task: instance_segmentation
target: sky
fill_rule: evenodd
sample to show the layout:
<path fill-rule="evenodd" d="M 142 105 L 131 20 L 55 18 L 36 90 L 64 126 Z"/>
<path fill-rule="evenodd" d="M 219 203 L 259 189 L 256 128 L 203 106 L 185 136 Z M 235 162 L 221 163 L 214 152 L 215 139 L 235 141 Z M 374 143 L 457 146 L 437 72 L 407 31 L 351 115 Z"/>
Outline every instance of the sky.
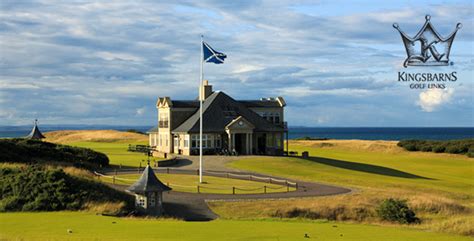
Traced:
<path fill-rule="evenodd" d="M 200 35 L 211 47 L 228 55 L 223 65 L 204 64 L 204 76 L 216 90 L 221 90 L 236 99 L 253 99 L 281 96 L 286 100 L 285 117 L 290 126 L 367 127 L 474 126 L 474 73 L 473 30 L 474 7 L 472 1 L 299 1 L 290 0 L 268 1 L 224 1 L 220 0 L 200 1 L 21 1 L 2 0 L 0 4 L 0 125 L 29 125 L 37 117 L 42 124 L 134 125 L 153 126 L 157 121 L 156 99 L 167 95 L 174 99 L 194 99 L 198 92 L 200 59 Z M 439 67 L 402 67 L 406 54 L 400 35 L 391 25 L 396 22 L 409 36 L 414 36 L 424 24 L 426 14 L 431 15 L 431 21 L 441 35 L 446 36 L 455 30 L 457 23 L 462 23 L 451 48 L 450 60 L 454 65 Z M 457 73 L 458 81 L 448 83 L 445 89 L 410 89 L 409 84 L 397 81 L 399 71 L 404 72 Z"/>

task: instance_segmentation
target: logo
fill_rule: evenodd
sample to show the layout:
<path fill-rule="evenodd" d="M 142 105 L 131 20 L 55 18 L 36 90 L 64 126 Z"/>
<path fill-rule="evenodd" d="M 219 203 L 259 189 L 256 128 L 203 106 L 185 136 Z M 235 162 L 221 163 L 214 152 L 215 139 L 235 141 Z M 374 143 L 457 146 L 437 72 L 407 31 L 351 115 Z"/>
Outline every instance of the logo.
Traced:
<path fill-rule="evenodd" d="M 398 30 L 401 35 L 406 51 L 407 57 L 403 64 L 404 67 L 411 66 L 446 66 L 450 64 L 449 59 L 450 50 L 456 34 L 462 26 L 461 22 L 457 24 L 455 30 L 446 38 L 442 37 L 434 28 L 430 21 L 430 15 L 426 15 L 425 18 L 426 19 L 425 23 L 418 33 L 412 38 L 400 30 L 398 23 L 393 23 L 393 27 Z"/>

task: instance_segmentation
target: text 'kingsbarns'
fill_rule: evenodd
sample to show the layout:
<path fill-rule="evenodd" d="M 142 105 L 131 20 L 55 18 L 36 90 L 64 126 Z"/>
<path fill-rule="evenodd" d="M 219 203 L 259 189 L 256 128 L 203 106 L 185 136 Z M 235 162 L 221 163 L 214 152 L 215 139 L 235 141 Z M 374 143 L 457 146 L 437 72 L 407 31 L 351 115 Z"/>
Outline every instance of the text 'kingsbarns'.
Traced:
<path fill-rule="evenodd" d="M 409 82 L 409 81 L 416 82 L 445 82 L 449 81 L 453 82 L 457 81 L 457 73 L 458 72 L 454 71 L 450 73 L 414 73 L 398 72 L 398 81 Z"/>

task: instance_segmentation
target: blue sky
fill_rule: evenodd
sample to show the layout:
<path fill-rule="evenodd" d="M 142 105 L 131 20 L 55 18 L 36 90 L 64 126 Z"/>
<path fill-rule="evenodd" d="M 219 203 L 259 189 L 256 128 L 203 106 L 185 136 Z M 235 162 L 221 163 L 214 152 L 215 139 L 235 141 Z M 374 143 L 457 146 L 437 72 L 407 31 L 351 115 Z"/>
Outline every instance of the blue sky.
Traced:
<path fill-rule="evenodd" d="M 37 117 L 44 124 L 77 124 L 154 125 L 156 121 L 155 103 L 158 96 L 169 96 L 173 99 L 190 99 L 196 97 L 199 78 L 200 34 L 213 48 L 229 55 L 224 65 L 205 64 L 205 77 L 218 90 L 222 90 L 237 99 L 257 99 L 263 97 L 282 96 L 287 100 L 286 119 L 292 126 L 474 126 L 473 39 L 474 6 L 472 1 L 220 1 L 122 1 L 4 1 L 0 2 L 0 125 L 14 125 L 29 124 Z M 454 66 L 430 68 L 402 68 L 405 52 L 399 33 L 391 26 L 396 21 L 408 35 L 415 35 L 424 23 L 424 14 L 430 14 L 432 23 L 443 36 L 451 33 L 459 21 L 464 25 L 457 34 L 452 48 L 450 60 L 454 62 Z M 458 81 L 449 84 L 446 90 L 411 90 L 406 83 L 397 82 L 397 71 L 418 72 L 458 72 Z"/>

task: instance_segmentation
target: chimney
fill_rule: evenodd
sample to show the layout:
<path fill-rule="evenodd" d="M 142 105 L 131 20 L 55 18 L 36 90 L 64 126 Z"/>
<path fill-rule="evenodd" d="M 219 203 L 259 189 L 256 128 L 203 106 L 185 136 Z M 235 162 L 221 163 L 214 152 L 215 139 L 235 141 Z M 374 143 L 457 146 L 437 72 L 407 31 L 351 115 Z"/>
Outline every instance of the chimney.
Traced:
<path fill-rule="evenodd" d="M 203 86 L 201 87 L 200 94 L 200 99 L 204 100 L 208 97 L 213 93 L 212 89 L 212 85 L 210 85 L 208 84 L 208 80 L 203 80 Z M 201 97 L 204 96 L 204 98 Z"/>

